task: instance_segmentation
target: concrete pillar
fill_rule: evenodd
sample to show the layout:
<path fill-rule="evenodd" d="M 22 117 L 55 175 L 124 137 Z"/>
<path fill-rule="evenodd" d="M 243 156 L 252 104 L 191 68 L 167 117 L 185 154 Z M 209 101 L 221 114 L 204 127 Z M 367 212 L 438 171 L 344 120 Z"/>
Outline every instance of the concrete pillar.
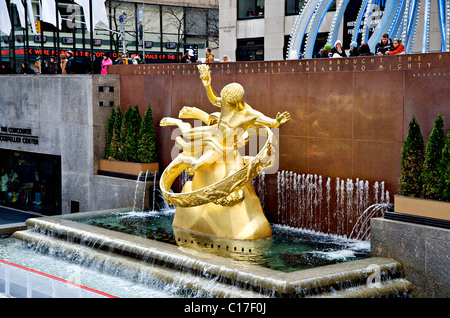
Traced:
<path fill-rule="evenodd" d="M 236 36 L 237 28 L 237 0 L 219 0 L 219 28 L 220 50 L 220 56 L 217 57 L 221 60 L 224 55 L 227 55 L 231 61 L 235 61 L 236 57 L 235 55 L 237 44 Z"/>

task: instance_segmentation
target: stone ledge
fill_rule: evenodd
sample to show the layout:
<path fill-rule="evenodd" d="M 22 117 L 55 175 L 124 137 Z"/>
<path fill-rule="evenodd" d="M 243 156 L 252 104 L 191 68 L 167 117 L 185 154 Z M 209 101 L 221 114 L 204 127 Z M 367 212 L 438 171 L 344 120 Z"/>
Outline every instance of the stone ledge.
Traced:
<path fill-rule="evenodd" d="M 402 263 L 405 273 L 406 279 L 412 283 L 414 287 L 413 297 L 442 298 L 446 298 L 450 297 L 450 277 L 447 275 L 450 270 L 450 262 L 448 261 L 450 248 L 450 230 L 443 228 L 385 219 L 386 218 L 375 218 L 371 220 L 371 252 L 372 256 L 381 257 L 391 257 Z"/>

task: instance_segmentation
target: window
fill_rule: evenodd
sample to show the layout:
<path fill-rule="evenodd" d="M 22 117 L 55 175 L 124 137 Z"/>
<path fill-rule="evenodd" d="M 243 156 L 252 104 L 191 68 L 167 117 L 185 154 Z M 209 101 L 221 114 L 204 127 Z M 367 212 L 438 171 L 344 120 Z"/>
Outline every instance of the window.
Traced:
<path fill-rule="evenodd" d="M 301 10 L 306 2 L 306 0 L 286 0 L 286 15 L 290 15 L 299 14 Z"/>
<path fill-rule="evenodd" d="M 286 15 L 294 15 L 299 14 L 306 3 L 308 1 L 304 0 L 286 0 Z M 333 1 L 328 11 L 336 11 L 336 1 Z"/>
<path fill-rule="evenodd" d="M 61 214 L 61 157 L 59 156 L 0 149 L 0 177 L 3 182 L 0 193 L 0 205 L 25 210 L 35 211 L 43 214 L 50 215 Z"/>
<path fill-rule="evenodd" d="M 239 0 L 238 3 L 238 19 L 248 19 L 259 18 L 264 17 L 264 0 Z"/>
<path fill-rule="evenodd" d="M 264 38 L 253 38 L 249 39 L 241 39 L 237 40 L 236 61 L 258 61 L 264 60 Z"/>

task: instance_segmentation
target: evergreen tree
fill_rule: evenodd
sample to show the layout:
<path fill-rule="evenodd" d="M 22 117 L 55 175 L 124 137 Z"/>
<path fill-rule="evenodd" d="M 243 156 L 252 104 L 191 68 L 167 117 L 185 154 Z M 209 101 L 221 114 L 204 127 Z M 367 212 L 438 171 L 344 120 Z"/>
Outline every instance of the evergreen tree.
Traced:
<path fill-rule="evenodd" d="M 122 123 L 120 133 L 118 155 L 117 159 L 121 161 L 126 161 L 125 151 L 127 140 L 127 136 L 133 110 L 129 104 L 126 110 L 122 119 Z"/>
<path fill-rule="evenodd" d="M 438 169 L 440 177 L 438 187 L 439 199 L 450 202 L 450 131 L 449 129 L 447 136 L 444 148 L 443 148 L 441 160 Z"/>
<path fill-rule="evenodd" d="M 409 129 L 407 137 L 404 142 L 402 149 L 401 176 L 400 175 L 399 186 L 400 194 L 406 196 L 417 197 L 421 197 L 422 191 L 421 175 L 424 161 L 424 144 L 423 137 L 421 133 L 420 127 L 414 116 L 413 117 L 409 124 Z"/>
<path fill-rule="evenodd" d="M 111 148 L 111 143 L 113 136 L 116 112 L 114 107 L 111 107 L 111 113 L 106 124 L 106 133 L 105 152 L 105 156 L 108 160 L 112 153 Z"/>
<path fill-rule="evenodd" d="M 423 197 L 429 199 L 438 199 L 438 185 L 440 177 L 438 167 L 442 157 L 442 151 L 444 147 L 445 141 L 445 137 L 443 127 L 443 118 L 441 113 L 436 118 L 433 129 L 427 141 L 424 165 L 424 168 L 421 175 L 423 186 Z"/>
<path fill-rule="evenodd" d="M 114 125 L 110 146 L 110 151 L 108 159 L 111 160 L 111 159 L 118 160 L 119 147 L 121 128 L 123 119 L 123 115 L 120 106 L 117 106 L 117 109 L 115 113 Z"/>
<path fill-rule="evenodd" d="M 149 104 L 141 123 L 140 132 L 140 137 L 138 147 L 138 158 L 140 162 L 144 163 L 148 163 L 157 162 L 156 140 L 156 136 L 154 126 L 154 121 L 153 119 L 151 105 Z"/>
<path fill-rule="evenodd" d="M 141 124 L 141 118 L 138 105 L 136 105 L 130 114 L 128 130 L 127 134 L 126 143 L 124 150 L 124 154 L 125 160 L 131 162 L 135 162 L 139 161 L 137 154 L 139 137 L 139 133 Z"/>

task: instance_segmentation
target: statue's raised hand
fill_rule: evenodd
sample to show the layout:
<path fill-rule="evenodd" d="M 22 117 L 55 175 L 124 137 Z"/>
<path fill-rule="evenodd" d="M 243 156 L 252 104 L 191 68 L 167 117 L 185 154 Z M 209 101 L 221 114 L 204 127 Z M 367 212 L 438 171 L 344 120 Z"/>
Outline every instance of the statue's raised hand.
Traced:
<path fill-rule="evenodd" d="M 201 64 L 197 66 L 200 74 L 200 79 L 201 79 L 204 86 L 206 86 L 210 85 L 211 81 L 211 71 L 209 66 L 205 64 Z"/>
<path fill-rule="evenodd" d="M 290 114 L 288 112 L 284 112 L 282 113 L 278 113 L 276 117 L 276 119 L 279 124 L 278 126 L 280 126 L 284 124 L 291 119 Z"/>

